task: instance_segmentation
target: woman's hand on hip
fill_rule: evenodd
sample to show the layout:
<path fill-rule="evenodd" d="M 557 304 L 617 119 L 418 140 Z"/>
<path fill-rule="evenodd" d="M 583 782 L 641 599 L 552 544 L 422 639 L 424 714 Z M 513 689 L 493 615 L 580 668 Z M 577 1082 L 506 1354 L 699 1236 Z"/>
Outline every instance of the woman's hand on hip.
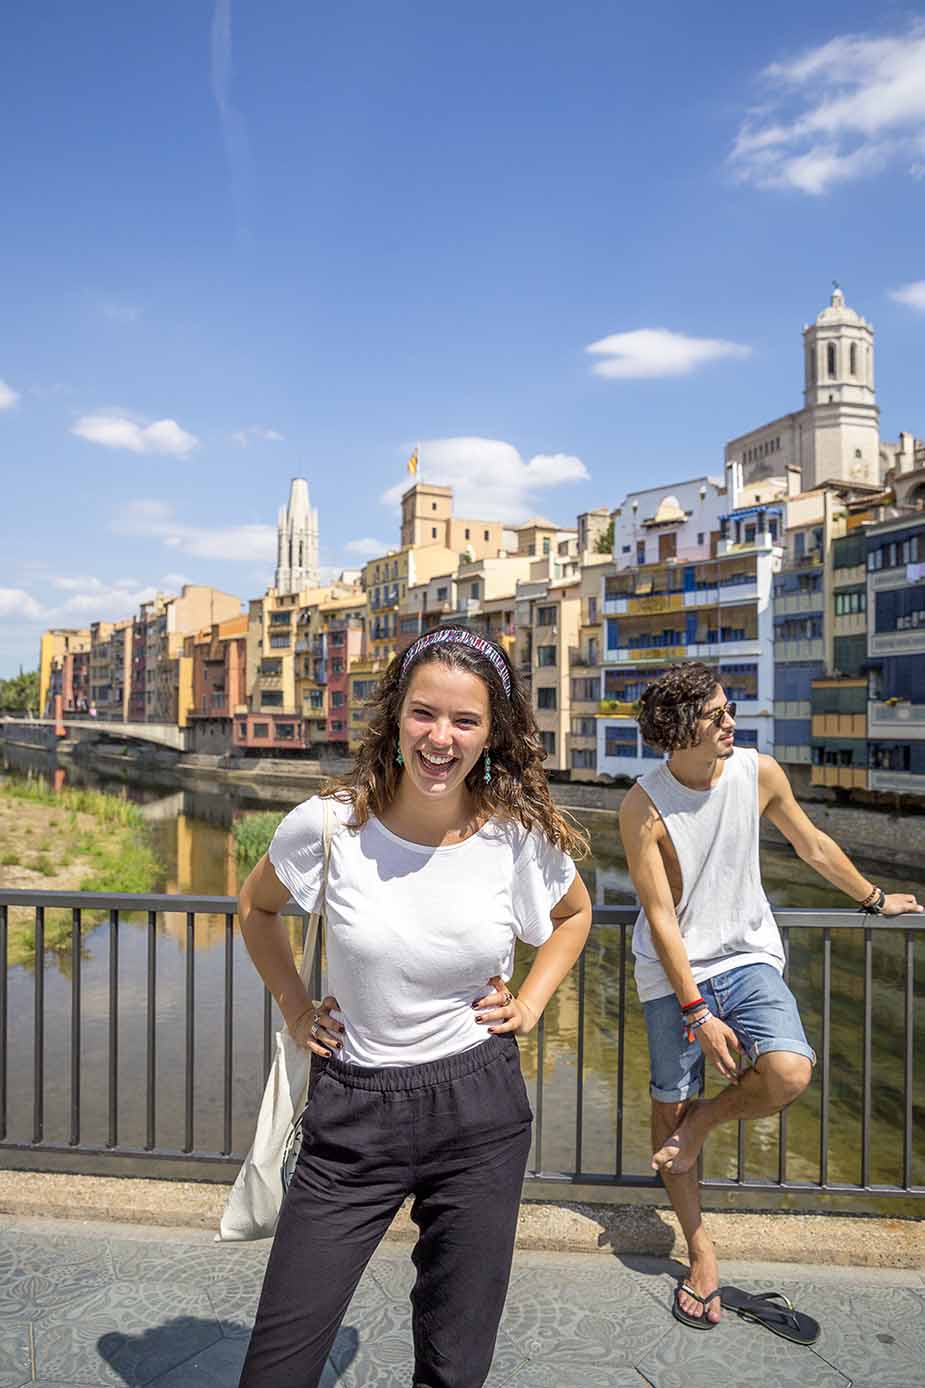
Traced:
<path fill-rule="evenodd" d="M 290 1034 L 298 1045 L 326 1059 L 342 1045 L 343 1024 L 332 1017 L 331 1013 L 339 1010 L 339 1004 L 333 996 L 328 995 L 320 1001 L 311 1003 L 300 1013 L 292 1024 L 287 1024 Z"/>
<path fill-rule="evenodd" d="M 511 993 L 501 976 L 495 976 L 488 981 L 491 991 L 471 1004 L 477 1013 L 476 1023 L 485 1026 L 490 1033 L 497 1034 L 512 1033 L 516 1035 L 526 1035 L 536 1026 L 538 1018 L 528 1004 L 522 1002 Z"/>

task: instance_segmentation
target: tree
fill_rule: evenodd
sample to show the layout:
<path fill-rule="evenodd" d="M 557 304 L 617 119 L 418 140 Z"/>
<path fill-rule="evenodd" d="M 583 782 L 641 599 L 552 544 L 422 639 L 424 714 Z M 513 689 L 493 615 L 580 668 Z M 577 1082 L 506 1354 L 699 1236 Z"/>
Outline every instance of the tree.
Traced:
<path fill-rule="evenodd" d="M 25 673 L 21 672 L 9 680 L 0 680 L 0 712 L 38 714 L 39 692 L 39 673 L 35 671 Z"/>
<path fill-rule="evenodd" d="M 594 546 L 594 553 L 601 554 L 610 554 L 613 548 L 614 534 L 614 521 L 611 520 L 607 528 L 597 539 Z"/>

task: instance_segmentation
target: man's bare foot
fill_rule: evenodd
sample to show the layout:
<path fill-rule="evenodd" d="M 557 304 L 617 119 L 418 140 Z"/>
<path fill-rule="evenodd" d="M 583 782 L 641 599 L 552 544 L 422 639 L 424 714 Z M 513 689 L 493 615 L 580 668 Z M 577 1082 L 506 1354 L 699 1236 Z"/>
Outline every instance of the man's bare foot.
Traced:
<path fill-rule="evenodd" d="M 684 1174 L 693 1168 L 697 1161 L 708 1131 L 708 1126 L 698 1119 L 698 1112 L 702 1109 L 703 1101 L 695 1100 L 690 1103 L 682 1121 L 660 1149 L 653 1154 L 651 1164 L 654 1170 L 671 1175 Z"/>
<path fill-rule="evenodd" d="M 714 1249 L 711 1245 L 695 1254 L 691 1254 L 690 1272 L 685 1281 L 700 1297 L 706 1297 L 719 1286 L 719 1271 Z M 708 1320 L 715 1323 L 721 1319 L 720 1299 L 716 1296 L 705 1309 L 700 1303 L 683 1291 L 678 1292 L 678 1303 L 680 1308 L 692 1317 L 699 1318 L 705 1314 Z"/>

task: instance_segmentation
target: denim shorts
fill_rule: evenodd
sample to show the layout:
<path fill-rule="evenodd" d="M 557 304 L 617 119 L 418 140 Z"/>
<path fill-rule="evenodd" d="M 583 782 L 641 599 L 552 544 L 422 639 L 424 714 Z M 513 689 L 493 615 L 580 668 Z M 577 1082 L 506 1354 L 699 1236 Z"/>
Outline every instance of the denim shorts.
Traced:
<path fill-rule="evenodd" d="M 777 970 L 770 964 L 752 963 L 714 975 L 697 985 L 710 1010 L 736 1032 L 746 1061 L 754 1064 L 760 1055 L 773 1051 L 803 1055 L 815 1063 L 815 1054 L 807 1041 L 795 998 Z M 650 1057 L 650 1097 L 661 1102 L 682 1102 L 702 1091 L 705 1061 L 698 1040 L 688 1042 L 679 1001 L 673 993 L 643 1003 Z"/>

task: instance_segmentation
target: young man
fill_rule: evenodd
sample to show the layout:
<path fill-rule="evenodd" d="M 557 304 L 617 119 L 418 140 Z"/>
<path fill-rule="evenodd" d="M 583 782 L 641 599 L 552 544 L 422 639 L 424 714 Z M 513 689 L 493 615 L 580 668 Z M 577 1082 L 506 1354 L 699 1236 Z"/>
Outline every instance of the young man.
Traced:
<path fill-rule="evenodd" d="M 784 955 L 780 935 L 761 883 L 759 863 L 759 818 L 765 814 L 790 842 L 801 859 L 872 915 L 895 916 L 924 909 L 911 894 L 885 894 L 857 870 L 832 839 L 815 827 L 796 802 L 785 773 L 772 757 L 747 749 L 734 750 L 735 703 L 729 703 L 713 672 L 698 662 L 676 666 L 648 687 L 640 700 L 639 725 L 646 743 L 670 755 L 633 785 L 621 805 L 620 827 L 629 869 L 642 906 L 633 935 L 636 983 L 646 1020 L 651 1068 L 653 1167 L 661 1175 L 689 1246 L 690 1276 L 675 1292 L 673 1314 L 684 1323 L 707 1330 L 720 1319 L 718 1267 L 713 1246 L 702 1224 L 696 1163 L 706 1137 L 718 1123 L 774 1115 L 794 1100 L 809 1083 L 815 1058 L 805 1036 L 796 1003 L 783 979 Z M 730 1084 L 715 1099 L 698 1099 L 706 1058 Z"/>

